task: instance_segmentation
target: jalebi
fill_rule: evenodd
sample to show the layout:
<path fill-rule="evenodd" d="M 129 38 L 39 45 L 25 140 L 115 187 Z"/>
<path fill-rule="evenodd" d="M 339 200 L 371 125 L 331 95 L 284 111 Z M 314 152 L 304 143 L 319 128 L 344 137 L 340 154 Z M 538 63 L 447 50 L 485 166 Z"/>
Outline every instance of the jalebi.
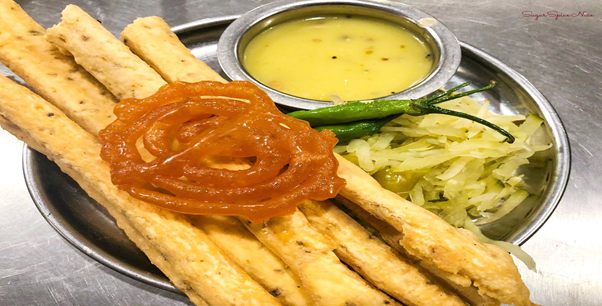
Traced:
<path fill-rule="evenodd" d="M 111 175 L 113 183 L 134 197 L 173 211 L 189 214 L 210 214 L 243 216 L 254 222 L 260 222 L 275 216 L 281 216 L 292 213 L 300 202 L 309 199 L 322 200 L 334 197 L 345 181 L 336 175 L 338 165 L 332 150 L 337 140 L 330 131 L 315 132 L 307 122 L 284 115 L 264 92 L 249 82 L 233 82 L 226 84 L 215 82 L 186 83 L 178 82 L 163 86 L 156 94 L 144 99 L 124 99 L 115 108 L 116 120 L 100 133 L 103 144 L 101 157 L 111 164 Z M 243 158 L 247 166 L 237 169 L 215 162 Z M 151 158 L 142 157 L 150 153 Z"/>

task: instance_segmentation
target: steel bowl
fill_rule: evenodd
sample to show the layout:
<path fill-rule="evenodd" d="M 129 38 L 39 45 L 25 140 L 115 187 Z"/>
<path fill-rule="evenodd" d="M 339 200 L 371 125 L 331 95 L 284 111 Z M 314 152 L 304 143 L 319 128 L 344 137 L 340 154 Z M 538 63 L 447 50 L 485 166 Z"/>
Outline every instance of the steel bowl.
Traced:
<path fill-rule="evenodd" d="M 247 45 L 256 35 L 273 26 L 290 20 L 320 16 L 326 14 L 350 14 L 376 18 L 396 23 L 409 30 L 423 39 L 433 52 L 433 66 L 428 76 L 419 83 L 401 92 L 387 96 L 373 98 L 392 99 L 413 99 L 422 97 L 443 87 L 455 73 L 460 64 L 461 56 L 461 50 L 457 39 L 449 29 L 430 15 L 402 3 L 385 1 L 345 0 L 306 0 L 300 1 L 286 0 L 272 3 L 259 7 L 243 15 L 235 21 L 225 30 L 218 43 L 218 57 L 219 63 L 227 76 L 233 80 L 244 80 L 251 81 L 268 93 L 273 100 L 278 104 L 297 109 L 313 109 L 332 105 L 332 102 L 301 98 L 272 89 L 254 78 L 245 70 L 241 62 L 242 55 Z"/>

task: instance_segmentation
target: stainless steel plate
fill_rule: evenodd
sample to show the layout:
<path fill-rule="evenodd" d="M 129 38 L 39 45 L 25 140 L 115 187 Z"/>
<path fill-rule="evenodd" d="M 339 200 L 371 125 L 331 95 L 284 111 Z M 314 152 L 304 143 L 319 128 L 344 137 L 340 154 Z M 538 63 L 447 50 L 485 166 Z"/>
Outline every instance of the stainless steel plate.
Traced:
<path fill-rule="evenodd" d="M 492 90 L 485 92 L 480 96 L 490 100 L 493 110 L 503 114 L 526 114 L 533 112 L 544 118 L 546 122 L 543 138 L 553 143 L 554 147 L 535 156 L 534 162 L 521 169 L 534 195 L 505 217 L 482 229 L 488 236 L 521 245 L 538 230 L 552 213 L 559 201 L 568 181 L 570 163 L 569 144 L 564 128 L 557 115 L 546 99 L 525 79 L 514 70 L 485 53 L 467 44 L 461 44 L 463 56 L 458 73 L 448 82 L 449 87 L 468 81 L 472 87 L 482 87 L 494 79 L 499 84 Z M 116 225 L 106 210 L 88 196 L 75 182 L 44 156 L 28 148 L 23 154 L 23 166 L 26 183 L 33 199 L 41 213 L 58 232 L 77 248 L 89 256 L 113 269 L 138 280 L 163 289 L 178 292 L 167 279 L 125 235 Z M 203 20 L 175 27 L 174 30 L 197 57 L 209 64 L 212 68 L 221 73 L 216 56 L 217 42 L 222 32 L 238 16 L 228 16 L 222 18 Z"/>

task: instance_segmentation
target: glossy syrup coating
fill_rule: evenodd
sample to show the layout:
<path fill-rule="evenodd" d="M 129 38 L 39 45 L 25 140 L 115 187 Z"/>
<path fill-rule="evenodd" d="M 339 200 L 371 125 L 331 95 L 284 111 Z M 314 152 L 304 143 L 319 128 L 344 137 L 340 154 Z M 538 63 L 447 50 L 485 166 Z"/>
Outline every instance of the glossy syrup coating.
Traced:
<path fill-rule="evenodd" d="M 296 205 L 307 199 L 322 200 L 332 198 L 345 183 L 336 173 L 338 165 L 332 150 L 337 140 L 330 131 L 316 132 L 304 121 L 287 116 L 280 112 L 266 94 L 250 82 L 233 82 L 226 84 L 215 82 L 186 83 L 176 82 L 162 87 L 156 94 L 144 99 L 124 99 L 115 108 L 116 120 L 99 134 L 104 144 L 100 156 L 111 164 L 111 175 L 113 183 L 134 197 L 173 211 L 188 214 L 207 214 L 243 216 L 254 222 L 260 222 L 275 216 L 282 216 L 294 212 Z M 246 161 L 240 169 L 229 169 L 218 161 L 229 161 L 237 159 Z"/>

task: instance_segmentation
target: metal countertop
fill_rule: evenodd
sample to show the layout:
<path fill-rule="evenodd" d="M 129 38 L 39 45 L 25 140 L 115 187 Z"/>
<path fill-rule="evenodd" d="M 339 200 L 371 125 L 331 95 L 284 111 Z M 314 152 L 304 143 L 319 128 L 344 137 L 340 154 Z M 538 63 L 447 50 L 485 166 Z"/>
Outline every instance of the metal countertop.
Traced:
<path fill-rule="evenodd" d="M 595 195 L 602 190 L 602 82 L 602 5 L 595 0 L 572 1 L 479 1 L 427 1 L 409 0 L 404 2 L 433 15 L 445 23 L 460 39 L 493 55 L 525 76 L 547 97 L 560 115 L 568 132 L 572 151 L 572 173 L 566 192 L 559 206 L 546 224 L 523 247 L 537 261 L 538 271 L 533 273 L 519 263 L 519 269 L 532 293 L 532 300 L 543 305 L 602 305 L 602 239 L 598 233 L 602 218 L 602 208 Z M 35 207 L 25 186 L 21 166 L 22 143 L 0 129 L 0 270 L 0 305 L 191 305 L 186 297 L 149 286 L 117 273 L 82 254 L 57 234 L 46 222 Z M 172 26 L 204 18 L 240 14 L 269 1 L 216 0 L 198 1 L 131 1 L 42 0 L 38 1 L 17 1 L 36 20 L 46 28 L 60 21 L 60 11 L 69 3 L 78 4 L 116 35 L 135 18 L 154 15 L 161 16 Z M 569 14 L 585 11 L 595 17 L 539 17 L 524 17 L 524 11 L 541 14 L 552 11 Z M 0 73 L 7 75 L 9 71 L 0 64 Z"/>

